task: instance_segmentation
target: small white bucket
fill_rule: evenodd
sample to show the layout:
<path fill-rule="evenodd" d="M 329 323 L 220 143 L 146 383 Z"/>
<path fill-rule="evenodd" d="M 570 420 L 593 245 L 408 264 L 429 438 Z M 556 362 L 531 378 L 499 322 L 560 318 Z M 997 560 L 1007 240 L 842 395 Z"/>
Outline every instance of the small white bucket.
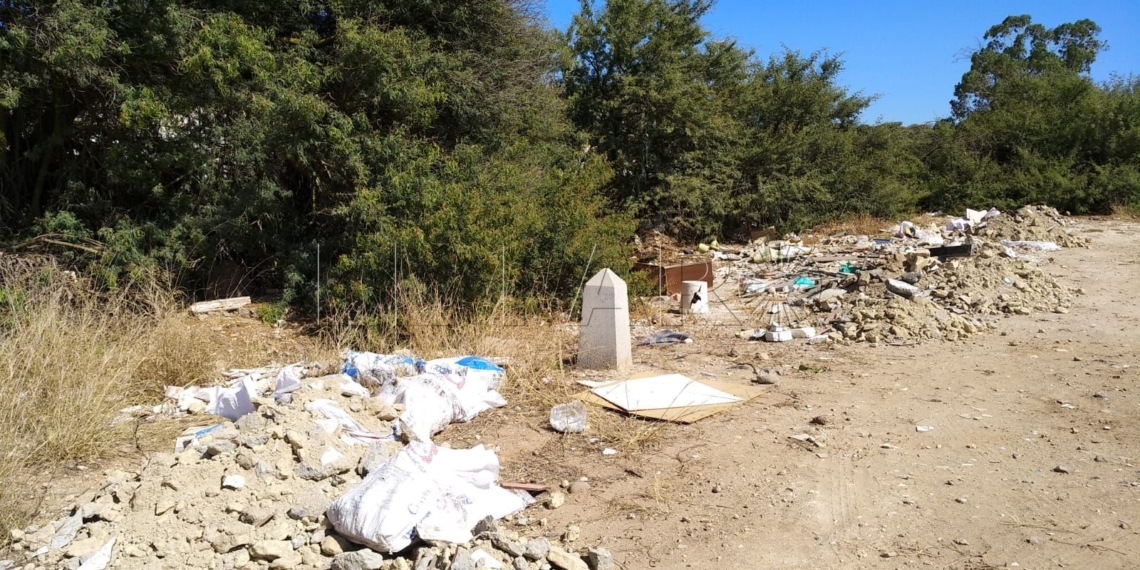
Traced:
<path fill-rule="evenodd" d="M 681 304 L 681 314 L 705 314 L 709 313 L 708 293 L 708 284 L 704 281 L 682 281 Z"/>

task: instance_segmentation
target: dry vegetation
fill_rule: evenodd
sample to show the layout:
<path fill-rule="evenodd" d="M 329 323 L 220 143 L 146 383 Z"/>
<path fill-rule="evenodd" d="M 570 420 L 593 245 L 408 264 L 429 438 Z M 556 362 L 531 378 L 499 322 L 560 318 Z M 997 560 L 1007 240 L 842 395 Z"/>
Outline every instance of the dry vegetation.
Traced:
<path fill-rule="evenodd" d="M 467 353 L 509 358 L 509 374 L 502 391 L 512 406 L 482 422 L 542 422 L 551 405 L 567 401 L 579 389 L 565 368 L 576 350 L 576 340 L 563 321 L 521 312 L 503 301 L 478 311 L 461 311 L 444 296 L 413 287 L 401 294 L 398 328 L 390 326 L 392 315 L 359 313 L 327 319 L 319 335 L 302 335 L 287 327 L 270 327 L 253 318 L 211 317 L 201 321 L 183 313 L 179 298 L 155 280 L 111 293 L 94 293 L 90 284 L 46 258 L 0 257 L 0 352 L 5 356 L 0 378 L 0 532 L 25 525 L 36 513 L 42 479 L 77 464 L 164 449 L 186 422 L 167 418 L 149 422 L 143 417 L 162 397 L 163 386 L 208 385 L 220 381 L 223 369 L 310 360 L 326 361 L 330 370 L 339 363 L 339 352 L 346 348 L 384 352 L 406 350 L 426 359 Z M 591 414 L 591 435 L 619 448 L 635 447 L 655 440 L 661 425 L 612 413 Z M 141 411 L 124 415 L 124 409 L 141 403 Z"/>

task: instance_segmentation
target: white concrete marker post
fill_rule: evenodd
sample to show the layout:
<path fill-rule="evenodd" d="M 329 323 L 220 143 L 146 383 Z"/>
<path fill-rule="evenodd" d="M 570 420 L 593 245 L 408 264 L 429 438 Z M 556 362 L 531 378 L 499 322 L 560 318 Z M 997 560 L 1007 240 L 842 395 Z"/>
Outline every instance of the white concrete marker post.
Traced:
<path fill-rule="evenodd" d="M 607 267 L 586 282 L 582 295 L 582 312 L 579 339 L 578 367 L 590 369 L 609 369 L 624 370 L 632 366 L 628 295 L 626 283 Z"/>

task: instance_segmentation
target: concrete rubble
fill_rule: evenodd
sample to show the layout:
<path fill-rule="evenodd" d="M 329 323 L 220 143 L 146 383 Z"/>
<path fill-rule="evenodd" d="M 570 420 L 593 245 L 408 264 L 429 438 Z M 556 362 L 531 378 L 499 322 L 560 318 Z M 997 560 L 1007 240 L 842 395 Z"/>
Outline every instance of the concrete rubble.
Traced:
<path fill-rule="evenodd" d="M 1042 257 L 1054 247 L 1087 247 L 1088 241 L 1068 233 L 1069 222 L 1052 208 L 1027 206 L 1012 214 L 969 211 L 969 216 L 924 228 L 905 222 L 894 228 L 890 238 L 843 234 L 828 236 L 808 248 L 797 238 L 775 242 L 759 240 L 740 250 L 738 261 L 718 262 L 717 279 L 737 283 L 739 291 L 731 310 L 748 316 L 765 328 L 750 330 L 748 338 L 770 340 L 771 335 L 761 336 L 765 330 L 784 330 L 796 327 L 816 329 L 808 342 L 912 343 L 933 340 L 956 341 L 995 327 L 999 317 L 1044 312 L 1066 313 L 1081 290 L 1064 287 L 1039 267 Z M 956 249 L 966 250 L 941 257 L 931 255 Z"/>
<path fill-rule="evenodd" d="M 393 434 L 403 407 L 390 405 L 378 397 L 362 397 L 342 387 L 350 378 L 344 374 L 321 375 L 319 365 L 301 370 L 300 388 L 291 392 L 291 402 L 282 404 L 271 397 L 272 386 L 263 384 L 253 402 L 256 410 L 232 422 L 216 416 L 199 415 L 207 424 L 187 431 L 198 435 L 180 439 L 181 451 L 150 455 L 136 469 L 107 471 L 103 486 L 83 492 L 58 520 L 11 533 L 10 568 L 33 570 L 62 568 L 67 570 L 183 568 L 269 570 L 311 569 L 380 570 L 510 568 L 521 570 L 606 567 L 613 562 L 601 551 L 589 555 L 588 544 L 554 544 L 520 514 L 497 522 L 488 517 L 473 528 L 473 540 L 465 544 L 417 541 L 400 553 L 378 553 L 339 536 L 324 515 L 330 504 L 362 483 L 364 476 L 398 453 L 407 444 Z M 350 428 L 329 419 L 310 405 L 321 400 L 335 404 L 354 422 Z M 187 414 L 174 404 L 155 407 L 158 414 Z M 356 441 L 360 433 L 383 434 L 367 445 Z M 586 559 L 599 561 L 588 567 Z"/>

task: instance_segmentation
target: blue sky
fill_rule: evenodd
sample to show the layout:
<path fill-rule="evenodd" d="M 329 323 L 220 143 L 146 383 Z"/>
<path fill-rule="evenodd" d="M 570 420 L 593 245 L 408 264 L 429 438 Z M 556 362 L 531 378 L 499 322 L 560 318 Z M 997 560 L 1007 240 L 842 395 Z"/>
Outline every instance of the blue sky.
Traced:
<path fill-rule="evenodd" d="M 953 89 L 969 65 L 969 53 L 979 46 L 986 30 L 1009 15 L 1030 14 L 1035 21 L 1050 27 L 1084 18 L 1093 19 L 1102 29 L 1100 37 L 1109 43 L 1109 50 L 1100 54 L 1092 69 L 1092 76 L 1101 81 L 1113 74 L 1140 74 L 1140 1 L 1136 0 L 1033 0 L 965 0 L 943 1 L 915 0 L 829 0 L 766 2 L 761 0 L 720 0 L 703 22 L 716 37 L 732 37 L 764 58 L 785 46 L 807 52 L 822 48 L 842 53 L 846 66 L 840 81 L 851 89 L 881 96 L 861 117 L 865 122 L 888 121 L 923 123 L 948 115 Z M 579 0 L 546 0 L 548 17 L 553 25 L 564 30 L 579 7 Z"/>

